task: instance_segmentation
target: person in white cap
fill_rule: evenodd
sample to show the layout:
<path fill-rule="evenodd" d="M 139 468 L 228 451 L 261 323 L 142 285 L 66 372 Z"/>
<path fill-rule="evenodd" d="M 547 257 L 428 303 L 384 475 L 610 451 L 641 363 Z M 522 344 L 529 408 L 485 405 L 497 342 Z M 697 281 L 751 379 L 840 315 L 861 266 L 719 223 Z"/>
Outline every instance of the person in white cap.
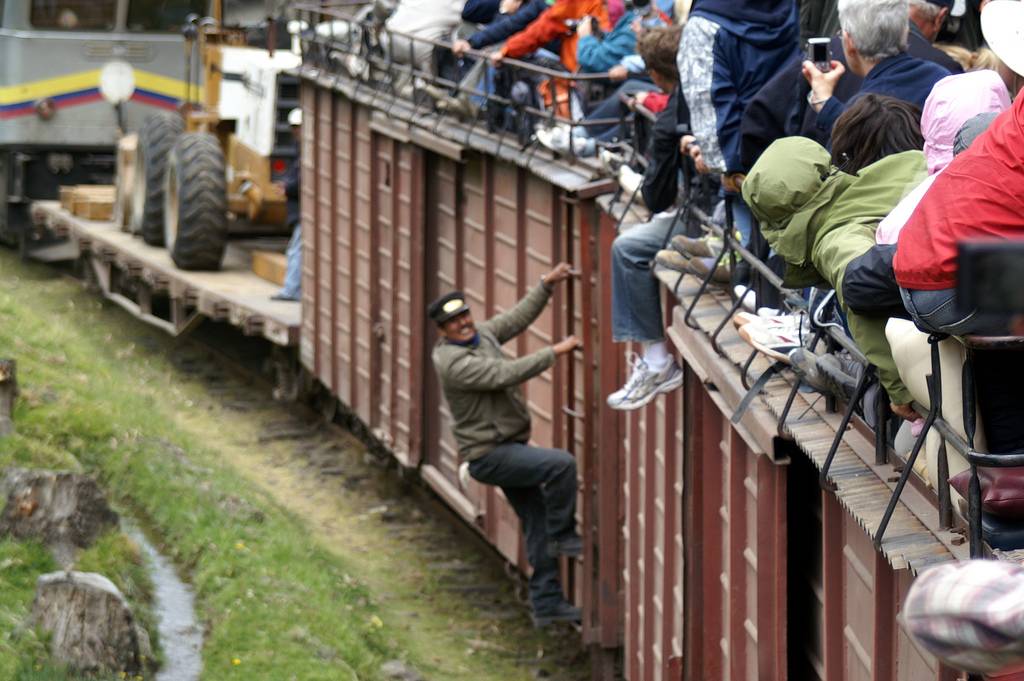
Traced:
<path fill-rule="evenodd" d="M 287 199 L 287 225 L 293 229 L 292 236 L 286 251 L 287 263 L 284 287 L 272 298 L 276 300 L 299 301 L 301 292 L 302 245 L 299 201 L 300 179 L 300 164 L 302 108 L 294 108 L 289 112 L 288 119 L 296 144 L 297 151 L 295 159 L 285 173 L 282 182 Z"/>

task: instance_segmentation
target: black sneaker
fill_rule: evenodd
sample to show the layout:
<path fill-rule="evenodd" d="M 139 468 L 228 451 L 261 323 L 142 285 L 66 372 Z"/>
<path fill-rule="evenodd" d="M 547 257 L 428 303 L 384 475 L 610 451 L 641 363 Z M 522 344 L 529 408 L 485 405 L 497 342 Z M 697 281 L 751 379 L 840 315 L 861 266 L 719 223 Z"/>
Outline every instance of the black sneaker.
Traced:
<path fill-rule="evenodd" d="M 541 628 L 559 622 L 580 623 L 582 619 L 582 613 L 581 609 L 563 601 L 554 607 L 531 613 L 531 618 L 535 628 Z"/>
<path fill-rule="evenodd" d="M 576 557 L 582 555 L 583 546 L 582 539 L 579 535 L 573 534 L 557 540 L 549 540 L 547 548 L 549 557 L 557 557 L 561 555 Z"/>

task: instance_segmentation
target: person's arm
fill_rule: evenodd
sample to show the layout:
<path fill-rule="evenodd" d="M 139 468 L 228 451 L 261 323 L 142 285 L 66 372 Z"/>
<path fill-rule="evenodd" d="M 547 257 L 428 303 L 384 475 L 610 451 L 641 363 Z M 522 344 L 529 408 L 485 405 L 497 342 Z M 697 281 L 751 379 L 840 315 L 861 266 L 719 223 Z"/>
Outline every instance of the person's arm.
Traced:
<path fill-rule="evenodd" d="M 724 172 L 726 168 L 719 140 L 716 101 L 728 94 L 720 85 L 717 93 L 712 93 L 716 71 L 716 35 L 719 29 L 717 25 L 702 16 L 690 17 L 684 28 L 677 59 L 682 87 L 682 95 L 689 109 L 692 132 L 700 148 L 704 164 L 713 171 Z"/>
<path fill-rule="evenodd" d="M 484 391 L 498 390 L 522 383 L 538 375 L 553 365 L 557 356 L 554 347 L 547 347 L 539 351 L 517 359 L 482 357 L 469 353 L 462 354 L 450 364 L 442 377 L 445 384 L 450 387 L 463 390 Z"/>
<path fill-rule="evenodd" d="M 568 32 L 565 23 L 548 9 L 540 14 L 536 20 L 530 24 L 523 30 L 509 37 L 501 51 L 501 55 L 515 59 L 528 55 L 555 39 L 564 37 Z"/>
<path fill-rule="evenodd" d="M 552 294 L 552 288 L 543 284 L 538 284 L 522 299 L 512 308 L 487 320 L 480 325 L 494 334 L 500 343 L 504 344 L 524 331 L 544 310 Z"/>
<path fill-rule="evenodd" d="M 467 39 L 471 47 L 478 50 L 501 42 L 523 30 L 539 17 L 547 5 L 544 0 L 531 0 L 522 5 L 516 12 L 495 18 L 493 22 Z"/>
<path fill-rule="evenodd" d="M 654 213 L 668 209 L 675 201 L 678 193 L 678 174 L 682 159 L 679 141 L 677 110 L 678 88 L 671 96 L 667 106 L 658 116 L 655 123 L 648 152 L 649 162 L 645 171 L 641 192 L 646 206 Z"/>

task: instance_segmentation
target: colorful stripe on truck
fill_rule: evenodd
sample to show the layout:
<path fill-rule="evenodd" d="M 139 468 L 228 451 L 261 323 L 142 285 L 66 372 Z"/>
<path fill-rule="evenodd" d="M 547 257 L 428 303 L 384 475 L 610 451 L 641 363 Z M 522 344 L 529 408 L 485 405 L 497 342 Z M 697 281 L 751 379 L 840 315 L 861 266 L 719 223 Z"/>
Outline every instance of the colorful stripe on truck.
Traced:
<path fill-rule="evenodd" d="M 100 69 L 87 71 L 14 85 L 0 87 L 0 121 L 33 114 L 38 101 L 45 98 L 51 99 L 58 110 L 99 101 L 103 98 L 99 89 Z M 176 109 L 183 97 L 186 86 L 185 81 L 141 70 L 134 69 L 135 90 L 131 101 L 168 110 Z"/>

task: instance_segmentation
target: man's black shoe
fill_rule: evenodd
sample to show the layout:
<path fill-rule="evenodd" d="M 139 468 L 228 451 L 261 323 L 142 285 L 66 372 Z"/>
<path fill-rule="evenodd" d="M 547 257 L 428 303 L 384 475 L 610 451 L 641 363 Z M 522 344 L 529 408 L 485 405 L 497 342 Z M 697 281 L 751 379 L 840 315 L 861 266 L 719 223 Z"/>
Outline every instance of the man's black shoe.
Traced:
<path fill-rule="evenodd" d="M 549 557 L 557 557 L 561 555 L 576 557 L 582 555 L 583 546 L 581 536 L 573 534 L 557 540 L 549 540 L 547 548 Z"/>
<path fill-rule="evenodd" d="M 582 617 L 582 613 L 581 609 L 563 601 L 554 607 L 538 612 L 532 613 L 531 617 L 535 628 L 541 628 L 554 623 L 562 622 L 577 623 L 581 622 Z"/>

